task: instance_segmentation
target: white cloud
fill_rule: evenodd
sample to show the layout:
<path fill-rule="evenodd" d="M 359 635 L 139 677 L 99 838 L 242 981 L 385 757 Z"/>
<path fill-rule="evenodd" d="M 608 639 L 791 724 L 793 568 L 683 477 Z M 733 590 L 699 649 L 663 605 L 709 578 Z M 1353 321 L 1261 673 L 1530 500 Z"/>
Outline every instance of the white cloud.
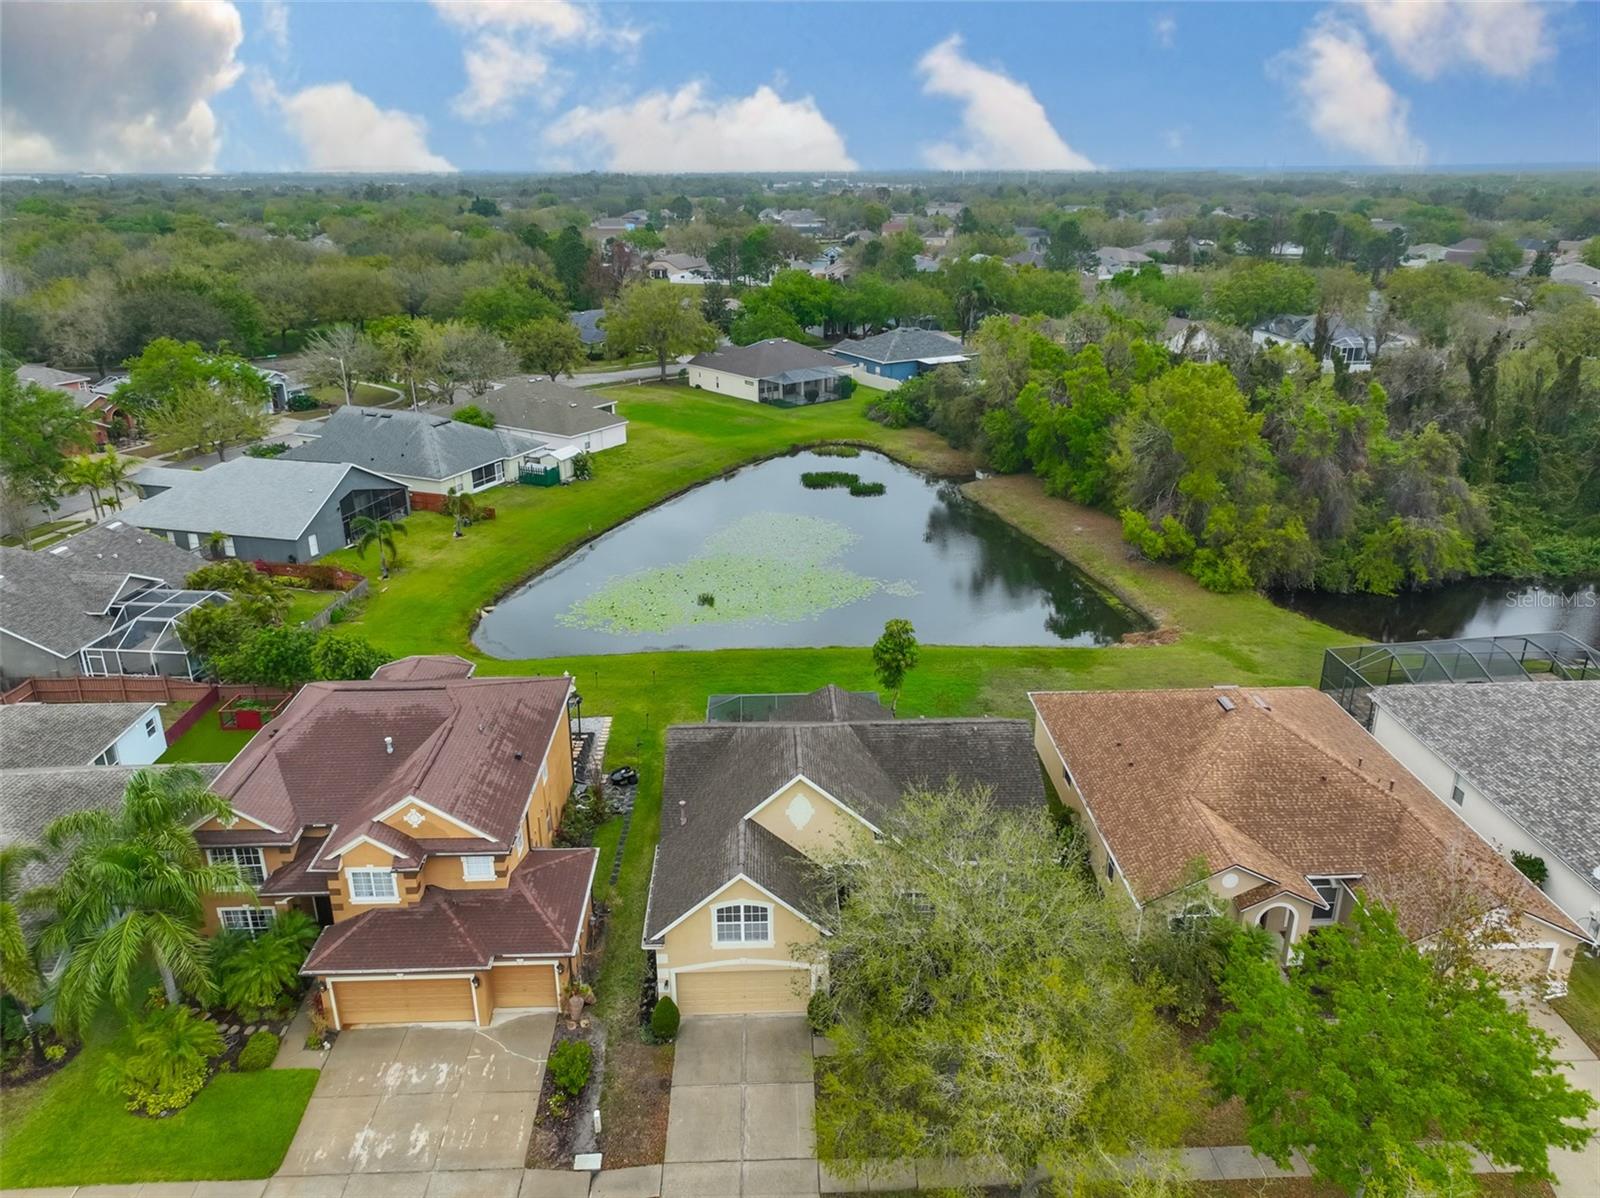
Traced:
<path fill-rule="evenodd" d="M 692 81 L 673 92 L 651 92 L 629 102 L 605 107 L 578 107 L 563 115 L 546 134 L 553 145 L 584 147 L 595 142 L 604 144 L 601 159 L 606 169 L 631 172 L 784 170 L 791 171 L 840 171 L 856 169 L 840 133 L 818 108 L 812 96 L 787 101 L 765 84 L 746 97 L 708 97 L 702 83 Z"/>
<path fill-rule="evenodd" d="M 1426 148 L 1409 127 L 1409 103 L 1384 79 L 1361 32 L 1354 27 L 1325 13 L 1310 26 L 1297 48 L 1276 58 L 1271 67 L 1299 95 L 1303 116 L 1314 133 L 1324 144 L 1374 163 L 1416 165 L 1425 158 Z"/>
<path fill-rule="evenodd" d="M 305 149 L 305 169 L 322 171 L 377 172 L 438 172 L 455 170 L 451 163 L 427 148 L 427 123 L 420 117 L 398 110 L 381 108 L 345 81 L 318 85 L 290 94 L 279 94 L 268 81 L 258 89 L 259 99 L 279 109 L 290 131 Z"/>
<path fill-rule="evenodd" d="M 1163 135 L 1163 141 L 1168 149 L 1174 151 L 1181 150 L 1185 143 L 1187 127 L 1177 127 L 1166 130 Z"/>
<path fill-rule="evenodd" d="M 4 37 L 0 41 L 0 158 L 7 170 L 72 171 L 208 171 L 214 169 L 221 141 L 210 100 L 234 84 L 242 69 L 235 56 L 243 38 L 241 17 L 233 3 L 17 3 L 4 6 Z"/>
<path fill-rule="evenodd" d="M 1046 112 L 1029 87 L 996 70 L 977 65 L 964 55 L 961 35 L 953 35 L 929 50 L 917 64 L 925 93 L 955 99 L 963 105 L 959 139 L 924 147 L 923 156 L 930 166 L 946 170 L 981 169 L 1034 169 L 1097 170 L 1091 160 L 1069 147 L 1053 127 Z"/>
<path fill-rule="evenodd" d="M 1177 28 L 1176 19 L 1170 15 L 1163 15 L 1156 18 L 1152 23 L 1152 31 L 1159 45 L 1166 50 L 1174 47 Z"/>
<path fill-rule="evenodd" d="M 639 32 L 616 18 L 603 20 L 595 7 L 567 0 L 431 0 L 443 21 L 469 36 L 462 53 L 467 87 L 451 102 L 455 111 L 466 119 L 484 121 L 510 116 L 516 101 L 526 94 L 537 92 L 545 104 L 553 103 L 562 90 L 560 77 L 551 70 L 549 46 L 608 43 L 628 50 L 638 46 Z"/>
<path fill-rule="evenodd" d="M 1428 80 L 1455 66 L 1477 68 L 1492 76 L 1520 79 L 1555 51 L 1545 20 L 1547 5 L 1527 0 L 1360 0 L 1360 9 L 1370 29 L 1408 69 Z"/>
<path fill-rule="evenodd" d="M 286 0 L 261 0 L 261 19 L 263 32 L 273 45 L 276 52 L 281 55 L 287 54 L 290 47 L 289 7 Z"/>

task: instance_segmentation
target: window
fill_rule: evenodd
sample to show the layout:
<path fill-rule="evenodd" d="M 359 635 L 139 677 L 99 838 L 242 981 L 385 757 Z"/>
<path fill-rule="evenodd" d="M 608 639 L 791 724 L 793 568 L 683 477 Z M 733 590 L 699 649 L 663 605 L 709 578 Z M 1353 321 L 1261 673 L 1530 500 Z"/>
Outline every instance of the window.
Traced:
<path fill-rule="evenodd" d="M 188 548 L 192 550 L 198 549 L 199 545 L 199 539 L 197 534 L 193 532 L 189 532 L 185 534 Z"/>
<path fill-rule="evenodd" d="M 145 733 L 147 737 L 154 737 L 157 732 L 158 719 L 155 717 L 150 717 L 145 722 Z"/>
<path fill-rule="evenodd" d="M 1106 876 L 1108 880 L 1114 880 L 1116 873 L 1114 861 L 1108 851 L 1106 862 Z"/>
<path fill-rule="evenodd" d="M 226 556 L 232 558 L 237 556 L 235 544 L 233 537 L 229 536 L 224 536 L 223 541 L 223 551 Z"/>
<path fill-rule="evenodd" d="M 398 897 L 397 883 L 393 870 L 375 867 L 347 869 L 350 900 L 356 903 L 378 903 L 395 901 Z"/>
<path fill-rule="evenodd" d="M 503 478 L 503 463 L 497 460 L 474 469 L 471 474 L 471 486 L 474 490 L 497 483 Z"/>
<path fill-rule="evenodd" d="M 207 857 L 212 864 L 224 864 L 231 863 L 236 864 L 245 883 L 251 886 L 260 886 L 267 878 L 261 849 L 255 847 L 233 848 L 209 848 Z"/>
<path fill-rule="evenodd" d="M 1452 782 L 1452 789 L 1450 797 L 1452 801 L 1459 806 L 1464 805 L 1464 790 L 1461 784 L 1461 779 L 1459 774 L 1454 774 Z"/>
<path fill-rule="evenodd" d="M 113 765 L 118 763 L 115 744 L 113 744 L 96 757 L 91 764 L 96 765 Z"/>
<path fill-rule="evenodd" d="M 751 944 L 771 945 L 771 908 L 765 905 L 749 903 L 735 903 L 717 907 L 714 911 L 714 944 L 719 945 Z"/>
<path fill-rule="evenodd" d="M 242 932 L 253 937 L 269 930 L 275 918 L 276 913 L 273 909 L 257 907 L 236 907 L 232 908 L 220 908 L 218 912 L 223 928 L 228 930 Z"/>
<path fill-rule="evenodd" d="M 463 879 L 469 881 L 482 881 L 493 880 L 495 876 L 494 865 L 494 858 L 490 855 L 475 855 L 462 857 L 463 869 Z"/>
<path fill-rule="evenodd" d="M 1324 905 L 1324 909 L 1313 910 L 1312 923 L 1335 922 L 1342 885 L 1339 881 L 1329 878 L 1312 877 L 1308 879 Z"/>

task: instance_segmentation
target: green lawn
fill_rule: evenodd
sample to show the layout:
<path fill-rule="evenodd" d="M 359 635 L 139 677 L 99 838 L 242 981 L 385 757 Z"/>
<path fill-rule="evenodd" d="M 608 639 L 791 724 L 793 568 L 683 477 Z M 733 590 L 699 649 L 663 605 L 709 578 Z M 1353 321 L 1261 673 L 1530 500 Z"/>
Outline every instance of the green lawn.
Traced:
<path fill-rule="evenodd" d="M 0 1185 L 9 1188 L 214 1179 L 262 1178 L 271 1175 L 282 1162 L 319 1075 L 315 1070 L 275 1070 L 217 1075 L 187 1108 L 166 1119 L 149 1119 L 126 1112 L 120 1099 L 102 1094 L 94 1082 L 104 1053 L 91 1045 L 47 1084 L 47 1088 L 14 1123 L 8 1116 L 4 1152 L 0 1156 Z"/>
<path fill-rule="evenodd" d="M 159 758 L 159 763 L 203 763 L 231 761 L 253 737 L 255 732 L 223 730 L 219 725 L 214 709 L 205 715 Z"/>
<path fill-rule="evenodd" d="M 290 589 L 290 605 L 284 621 L 289 624 L 301 623 L 315 616 L 331 604 L 338 595 L 338 591 Z"/>
<path fill-rule="evenodd" d="M 1569 980 L 1569 993 L 1565 998 L 1553 1000 L 1551 1005 L 1592 1050 L 1600 1053 L 1600 959 L 1580 955 L 1572 967 Z"/>

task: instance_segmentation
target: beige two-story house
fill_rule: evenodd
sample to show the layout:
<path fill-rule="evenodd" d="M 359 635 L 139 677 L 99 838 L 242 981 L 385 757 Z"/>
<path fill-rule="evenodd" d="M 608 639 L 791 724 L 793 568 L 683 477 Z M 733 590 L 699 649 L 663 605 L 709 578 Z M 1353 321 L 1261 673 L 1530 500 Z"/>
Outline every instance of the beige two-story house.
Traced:
<path fill-rule="evenodd" d="M 208 900 L 208 929 L 265 930 L 280 909 L 293 906 L 313 914 L 324 927 L 302 970 L 318 982 L 318 1001 L 334 1027 L 443 1022 L 486 1026 L 508 1011 L 555 1010 L 586 952 L 597 849 L 551 847 L 573 784 L 571 732 L 567 712 L 571 678 L 471 678 L 472 665 L 458 658 L 420 658 L 390 664 L 369 681 L 310 683 L 218 777 L 211 789 L 232 802 L 235 817 L 226 826 L 210 820 L 195 833 L 211 859 L 236 862 L 259 898 L 221 894 Z"/>

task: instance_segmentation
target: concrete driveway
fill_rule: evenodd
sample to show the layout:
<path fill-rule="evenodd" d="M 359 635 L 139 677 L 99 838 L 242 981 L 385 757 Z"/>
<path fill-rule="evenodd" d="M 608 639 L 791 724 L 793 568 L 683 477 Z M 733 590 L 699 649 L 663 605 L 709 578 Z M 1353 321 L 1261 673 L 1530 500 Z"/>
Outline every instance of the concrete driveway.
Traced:
<path fill-rule="evenodd" d="M 330 1053 L 279 1176 L 522 1168 L 554 1027 L 554 1014 L 531 1014 L 485 1029 L 422 1026 L 353 1030 L 340 1035 Z"/>
<path fill-rule="evenodd" d="M 817 1195 L 820 1187 L 815 1151 L 812 1037 L 804 1018 L 792 1016 L 691 1017 L 683 1021 L 676 1046 L 661 1198 L 735 1198 L 742 1195 Z"/>

